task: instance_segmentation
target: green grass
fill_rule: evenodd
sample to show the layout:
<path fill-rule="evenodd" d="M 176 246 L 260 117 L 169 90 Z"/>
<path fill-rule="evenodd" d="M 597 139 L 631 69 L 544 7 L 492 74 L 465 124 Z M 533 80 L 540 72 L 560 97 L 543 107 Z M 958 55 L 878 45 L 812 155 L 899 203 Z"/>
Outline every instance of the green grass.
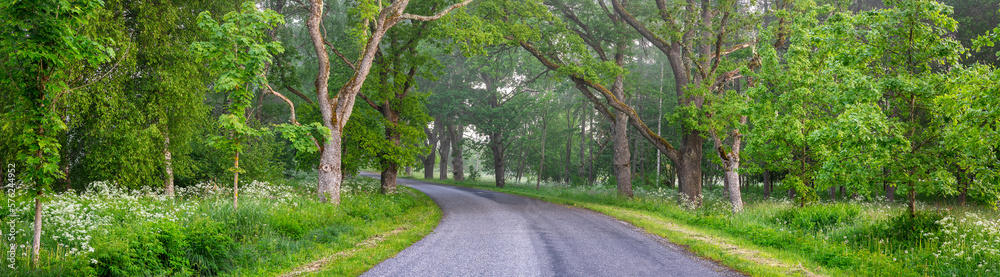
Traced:
<path fill-rule="evenodd" d="M 720 188 L 706 187 L 704 204 L 700 209 L 691 210 L 677 205 L 675 188 L 635 186 L 636 197 L 632 199 L 618 198 L 612 186 L 595 186 L 544 184 L 541 190 L 536 190 L 533 184 L 508 184 L 505 189 L 496 188 L 492 182 L 473 181 L 429 180 L 437 182 L 499 191 L 597 211 L 630 223 L 685 247 L 696 254 L 753 276 L 827 275 L 836 276 L 995 276 L 1000 264 L 1000 223 L 995 212 L 980 208 L 932 209 L 925 207 L 923 212 L 914 219 L 904 214 L 905 206 L 882 201 L 824 202 L 800 208 L 787 199 L 749 201 L 744 212 L 736 215 L 729 212 L 729 205 Z M 758 195 L 749 194 L 745 199 L 760 199 Z"/>
<path fill-rule="evenodd" d="M 154 190 L 128 191 L 108 183 L 95 183 L 88 192 L 52 195 L 45 200 L 41 262 L 37 269 L 30 269 L 27 249 L 19 249 L 15 255 L 16 270 L 7 269 L 7 253 L 0 254 L 4 266 L 0 271 L 2 276 L 276 276 L 302 270 L 305 266 L 320 260 L 303 275 L 358 275 L 425 236 L 440 220 L 441 212 L 427 196 L 413 189 L 401 187 L 400 192 L 392 195 L 378 194 L 378 181 L 367 178 L 347 179 L 344 184 L 341 204 L 337 206 L 318 202 L 312 194 L 315 181 L 307 178 L 277 185 L 256 182 L 241 185 L 239 207 L 233 208 L 231 192 L 222 186 L 206 184 L 180 190 L 177 200 L 167 199 Z M 24 245 L 30 243 L 31 197 L 16 194 L 0 196 L 0 201 L 7 203 L 8 197 L 17 203 L 14 208 L 0 207 L 0 221 L 17 223 L 18 232 L 14 242 Z"/>

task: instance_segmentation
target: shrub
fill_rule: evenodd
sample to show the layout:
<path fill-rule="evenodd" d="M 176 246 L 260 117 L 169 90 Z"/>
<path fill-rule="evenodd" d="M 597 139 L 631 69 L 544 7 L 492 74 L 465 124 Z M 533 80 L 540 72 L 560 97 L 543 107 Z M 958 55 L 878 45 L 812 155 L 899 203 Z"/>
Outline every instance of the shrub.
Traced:
<path fill-rule="evenodd" d="M 190 266 L 201 275 L 214 275 L 223 270 L 231 266 L 230 252 L 235 245 L 235 240 L 224 230 L 224 224 L 213 221 L 205 217 L 197 217 L 188 223 L 186 230 L 188 238 L 186 253 L 187 258 L 190 262 Z"/>
<path fill-rule="evenodd" d="M 941 229 L 941 225 L 937 222 L 944 218 L 943 213 L 928 211 L 921 211 L 912 216 L 908 213 L 903 213 L 893 217 L 889 220 L 888 229 L 884 234 L 899 241 L 904 241 L 911 242 L 922 238 L 924 233 L 936 233 Z"/>
<path fill-rule="evenodd" d="M 188 263 L 184 254 L 186 247 L 185 234 L 177 223 L 170 221 L 163 221 L 154 223 L 144 222 L 122 225 L 111 229 L 106 236 L 97 241 L 98 245 L 95 252 L 96 268 L 97 274 L 103 276 L 137 276 L 162 275 L 172 272 L 187 272 Z"/>
<path fill-rule="evenodd" d="M 833 226 L 844 223 L 850 223 L 857 217 L 860 212 L 860 208 L 855 205 L 847 204 L 824 204 L 822 205 L 814 205 L 801 208 L 790 208 L 778 213 L 775 218 L 779 224 L 786 224 L 795 229 L 813 231 L 818 231 Z"/>

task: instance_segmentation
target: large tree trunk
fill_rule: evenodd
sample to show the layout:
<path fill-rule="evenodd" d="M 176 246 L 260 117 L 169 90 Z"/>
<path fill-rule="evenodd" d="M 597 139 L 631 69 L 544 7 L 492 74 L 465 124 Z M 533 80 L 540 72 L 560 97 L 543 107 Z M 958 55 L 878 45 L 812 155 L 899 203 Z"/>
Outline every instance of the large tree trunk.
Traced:
<path fill-rule="evenodd" d="M 680 200 L 683 204 L 692 205 L 696 207 L 701 205 L 702 179 L 702 170 L 701 166 L 703 154 L 702 149 L 704 140 L 698 131 L 689 130 L 689 133 L 684 136 L 684 149 L 680 160 L 675 167 L 677 168 L 678 182 L 679 189 L 683 196 Z"/>
<path fill-rule="evenodd" d="M 392 109 L 391 102 L 387 100 L 380 106 L 383 117 L 388 121 L 385 131 L 386 139 L 395 146 L 399 147 L 401 143 L 401 136 L 396 129 L 400 120 L 398 111 Z M 382 158 L 382 165 L 383 169 L 381 173 L 380 188 L 380 192 L 383 194 L 391 194 L 396 192 L 398 169 L 399 165 L 393 160 Z"/>
<path fill-rule="evenodd" d="M 323 0 L 312 0 L 309 18 L 307 24 L 311 39 L 317 55 L 318 70 L 315 83 L 319 106 L 324 126 L 331 131 L 330 138 L 323 143 L 320 155 L 320 164 L 318 170 L 317 194 L 320 201 L 339 204 L 339 189 L 342 178 L 341 171 L 341 147 L 342 130 L 338 125 L 339 118 L 335 118 L 334 105 L 329 98 L 328 84 L 330 71 L 330 65 L 328 55 L 324 44 L 325 40 L 319 27 L 322 23 L 323 9 Z"/>
<path fill-rule="evenodd" d="M 464 127 L 460 124 L 456 124 L 453 129 L 449 125 L 452 145 L 452 168 L 454 181 L 464 181 L 464 161 L 462 147 L 462 141 L 464 134 Z"/>
<path fill-rule="evenodd" d="M 439 179 L 443 180 L 447 179 L 448 174 L 449 160 L 451 153 L 452 140 L 448 134 L 447 129 L 442 129 L 442 133 L 440 135 L 441 138 L 439 154 L 440 154 L 439 169 Z"/>
<path fill-rule="evenodd" d="M 629 118 L 627 113 L 621 111 L 617 111 L 613 120 L 612 128 L 613 144 L 614 149 L 613 164 L 615 172 L 617 185 L 617 195 L 630 198 L 633 196 L 632 185 L 632 181 L 629 146 L 627 131 Z M 618 99 L 624 99 L 623 82 L 623 76 L 620 75 L 616 77 L 611 90 Z M 620 52 L 615 56 L 622 56 Z"/>
<path fill-rule="evenodd" d="M 771 189 L 772 183 L 771 185 L 770 171 L 766 169 L 763 173 L 764 198 L 768 200 L 771 196 L 772 188 Z"/>
<path fill-rule="evenodd" d="M 741 187 L 739 176 L 737 172 L 738 165 L 738 161 L 731 165 L 726 165 L 724 175 L 725 180 L 724 181 L 728 186 L 728 192 L 731 205 L 733 213 L 740 213 L 743 209 L 743 204 L 740 187 Z"/>
<path fill-rule="evenodd" d="M 321 154 L 318 179 L 319 185 L 317 191 L 320 201 L 336 204 L 340 204 L 340 197 L 339 192 L 343 175 L 341 174 L 342 134 L 340 129 L 331 129 L 331 136 L 324 144 L 323 150 Z"/>
<path fill-rule="evenodd" d="M 728 151 L 723 145 L 720 137 L 714 131 L 710 132 L 717 152 L 719 155 L 724 173 L 724 182 L 730 199 L 732 210 L 735 214 L 741 212 L 743 208 L 743 203 L 741 195 L 741 180 L 738 171 L 741 159 L 740 155 L 742 138 L 743 136 L 738 129 L 733 129 L 730 136 L 732 139 L 732 143 L 729 147 Z M 747 119 L 746 115 L 740 118 L 740 124 L 745 124 Z"/>
<path fill-rule="evenodd" d="M 398 165 L 390 161 L 384 161 L 383 168 L 380 176 L 381 180 L 380 192 L 383 194 L 392 194 L 396 192 L 397 186 Z"/>
<path fill-rule="evenodd" d="M 499 133 L 491 133 L 488 135 L 489 139 L 489 146 L 493 156 L 493 162 L 494 166 L 496 187 L 501 188 L 505 187 L 505 172 L 504 149 L 502 141 L 502 135 Z"/>
<path fill-rule="evenodd" d="M 428 144 L 430 151 L 427 155 L 422 157 L 424 179 L 432 179 L 433 177 L 434 168 L 437 152 L 436 154 L 437 148 L 438 138 L 436 134 L 438 132 L 433 132 L 425 126 L 424 131 L 427 136 L 428 140 Z M 435 129 L 437 129 L 437 125 L 436 123 Z"/>

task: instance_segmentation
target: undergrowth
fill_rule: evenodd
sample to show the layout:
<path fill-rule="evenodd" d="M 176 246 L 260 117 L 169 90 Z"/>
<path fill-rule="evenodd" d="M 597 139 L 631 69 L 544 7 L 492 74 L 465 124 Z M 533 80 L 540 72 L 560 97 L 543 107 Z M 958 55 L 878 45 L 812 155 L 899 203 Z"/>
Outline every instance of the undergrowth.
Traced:
<path fill-rule="evenodd" d="M 210 276 L 223 275 L 240 276 L 270 272 L 281 272 L 309 261 L 330 250 L 351 248 L 356 243 L 381 231 L 367 226 L 397 224 L 397 218 L 417 205 L 433 205 L 418 202 L 414 193 L 378 194 L 378 181 L 368 178 L 354 178 L 345 180 L 341 204 L 337 206 L 316 201 L 311 188 L 316 180 L 292 180 L 284 184 L 273 184 L 254 181 L 241 184 L 239 207 L 233 208 L 232 193 L 226 185 L 209 183 L 178 189 L 176 199 L 170 199 L 157 189 L 128 190 L 108 182 L 94 182 L 83 192 L 63 192 L 43 199 L 43 233 L 39 267 L 33 269 L 30 265 L 31 224 L 33 217 L 33 198 L 24 194 L 0 195 L 0 220 L 3 224 L 3 246 L 13 243 L 15 250 L 12 257 L 5 249 L 0 256 L 3 266 L 0 270 L 2 276 Z M 8 222 L 13 222 L 15 239 L 8 241 L 9 229 Z M 15 269 L 10 268 L 8 258 L 12 258 Z"/>

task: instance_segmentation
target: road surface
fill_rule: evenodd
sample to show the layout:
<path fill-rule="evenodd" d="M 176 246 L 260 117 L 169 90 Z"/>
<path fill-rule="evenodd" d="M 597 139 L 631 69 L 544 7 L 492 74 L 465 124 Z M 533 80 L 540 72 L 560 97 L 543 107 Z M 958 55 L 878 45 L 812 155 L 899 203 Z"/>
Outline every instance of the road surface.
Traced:
<path fill-rule="evenodd" d="M 740 276 L 738 273 L 697 257 L 676 246 L 608 216 L 587 210 L 562 206 L 534 199 L 496 192 L 403 179 L 399 179 L 400 183 L 423 192 L 435 201 L 443 211 L 443 218 L 433 232 L 392 258 L 385 260 L 362 276 Z M 375 174 L 362 175 L 378 178 Z"/>

